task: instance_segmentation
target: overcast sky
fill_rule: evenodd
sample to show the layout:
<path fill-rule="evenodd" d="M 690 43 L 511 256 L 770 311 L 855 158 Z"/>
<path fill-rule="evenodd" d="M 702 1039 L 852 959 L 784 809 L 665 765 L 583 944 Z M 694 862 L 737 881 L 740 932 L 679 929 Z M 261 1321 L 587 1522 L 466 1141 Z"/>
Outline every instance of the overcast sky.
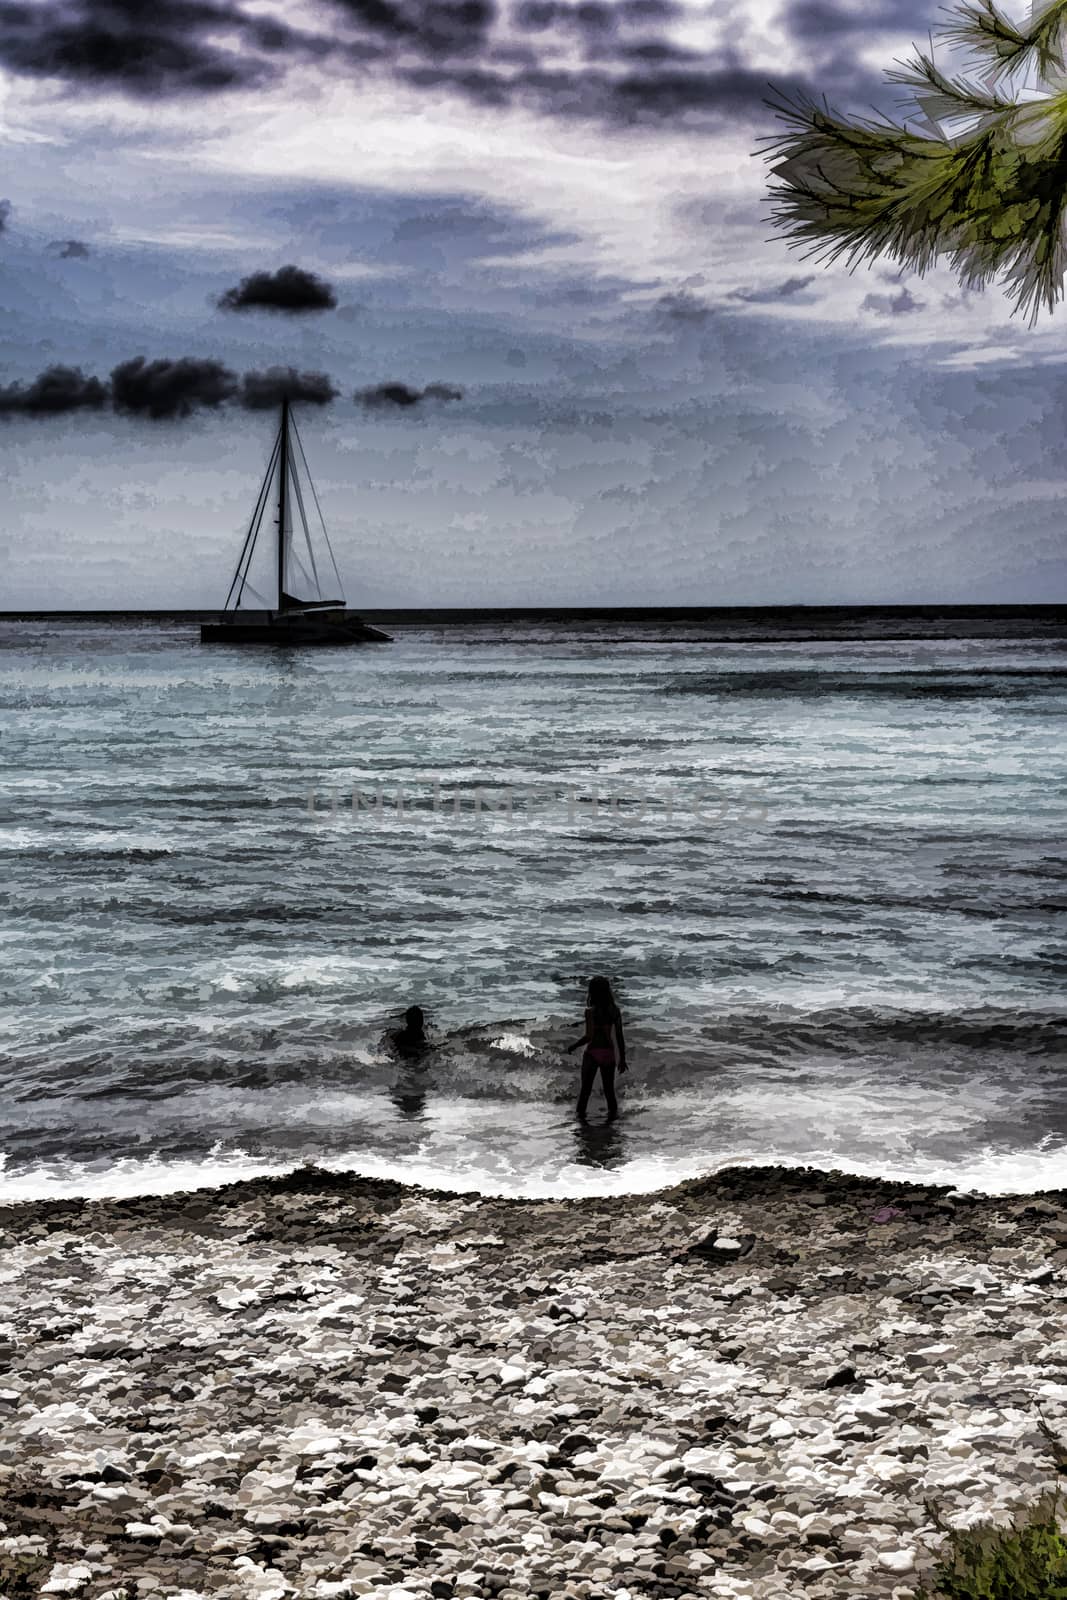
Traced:
<path fill-rule="evenodd" d="M 0 266 L 4 332 L 0 390 L 2 608 L 221 605 L 271 445 L 278 367 L 295 369 L 309 396 L 297 413 L 351 604 L 369 606 L 1064 600 L 1066 312 L 1027 329 L 998 291 L 964 297 L 948 274 L 903 278 L 887 267 L 849 273 L 804 262 L 771 237 L 758 139 L 774 128 L 766 86 L 824 91 L 843 108 L 888 104 L 880 75 L 939 19 L 914 0 L 157 0 L 0 0 Z"/>

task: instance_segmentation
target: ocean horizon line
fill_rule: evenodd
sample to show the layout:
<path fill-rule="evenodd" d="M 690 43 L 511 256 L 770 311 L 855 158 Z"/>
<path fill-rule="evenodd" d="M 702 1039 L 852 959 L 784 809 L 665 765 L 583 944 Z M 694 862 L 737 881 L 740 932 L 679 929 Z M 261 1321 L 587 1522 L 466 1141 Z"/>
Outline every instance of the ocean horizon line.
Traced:
<path fill-rule="evenodd" d="M 1047 602 L 786 602 L 739 604 L 571 605 L 553 604 L 529 606 L 378 606 L 346 608 L 364 617 L 402 622 L 428 618 L 438 621 L 474 622 L 480 620 L 590 620 L 594 619 L 637 620 L 664 618 L 681 621 L 725 618 L 802 616 L 845 619 L 858 616 L 1039 618 L 1067 622 L 1067 600 Z M 27 607 L 0 610 L 0 621 L 77 620 L 105 618 L 171 620 L 193 623 L 224 615 L 222 607 L 86 607 Z"/>

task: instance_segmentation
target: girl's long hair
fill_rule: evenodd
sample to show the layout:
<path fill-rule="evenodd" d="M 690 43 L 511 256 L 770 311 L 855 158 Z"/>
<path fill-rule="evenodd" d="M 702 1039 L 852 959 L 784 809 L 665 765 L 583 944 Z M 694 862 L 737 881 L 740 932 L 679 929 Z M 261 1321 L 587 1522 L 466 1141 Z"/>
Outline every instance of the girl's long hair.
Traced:
<path fill-rule="evenodd" d="M 618 1010 L 609 980 L 603 976 L 595 976 L 589 980 L 588 986 L 587 1003 L 595 1012 L 607 1015 L 613 1015 Z"/>

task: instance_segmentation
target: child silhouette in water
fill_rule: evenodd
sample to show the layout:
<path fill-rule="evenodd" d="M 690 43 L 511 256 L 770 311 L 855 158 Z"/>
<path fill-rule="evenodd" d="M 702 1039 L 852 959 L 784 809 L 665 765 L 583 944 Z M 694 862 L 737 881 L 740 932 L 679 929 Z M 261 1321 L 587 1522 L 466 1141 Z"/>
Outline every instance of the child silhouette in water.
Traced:
<path fill-rule="evenodd" d="M 404 1027 L 393 1032 L 390 1036 L 391 1043 L 400 1056 L 407 1059 L 417 1059 L 426 1054 L 430 1046 L 425 1034 L 425 1022 L 423 1010 L 417 1005 L 411 1005 L 404 1013 Z"/>
<path fill-rule="evenodd" d="M 569 1053 L 584 1045 L 581 1067 L 581 1084 L 577 1107 L 578 1118 L 585 1118 L 589 1099 L 596 1077 L 599 1072 L 610 1119 L 618 1115 L 618 1107 L 615 1092 L 616 1071 L 624 1073 L 627 1066 L 621 1015 L 607 977 L 597 976 L 589 981 L 585 1017 L 585 1034 L 567 1049 Z"/>

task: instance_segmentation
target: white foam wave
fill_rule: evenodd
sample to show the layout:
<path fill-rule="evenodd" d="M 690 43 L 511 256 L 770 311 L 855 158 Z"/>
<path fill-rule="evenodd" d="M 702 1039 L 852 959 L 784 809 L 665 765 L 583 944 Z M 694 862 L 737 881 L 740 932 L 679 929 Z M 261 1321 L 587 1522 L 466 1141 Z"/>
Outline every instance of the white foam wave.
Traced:
<path fill-rule="evenodd" d="M 958 1191 L 989 1195 L 1021 1195 L 1067 1188 L 1067 1148 L 1014 1152 L 982 1151 L 964 1162 L 866 1162 L 816 1155 L 801 1157 L 737 1150 L 712 1161 L 700 1153 L 688 1158 L 644 1157 L 614 1168 L 574 1163 L 517 1170 L 502 1160 L 489 1171 L 463 1159 L 463 1150 L 401 1159 L 358 1152 L 316 1158 L 314 1165 L 332 1172 L 395 1181 L 450 1193 L 476 1193 L 492 1198 L 551 1199 L 645 1195 L 730 1167 L 812 1168 L 875 1179 L 943 1185 Z M 161 1196 L 215 1188 L 241 1180 L 281 1176 L 298 1170 L 300 1163 L 258 1158 L 240 1150 L 211 1154 L 201 1159 L 121 1158 L 106 1168 L 57 1160 L 10 1172 L 0 1156 L 0 1204 L 65 1200 Z"/>
<path fill-rule="evenodd" d="M 491 1048 L 503 1050 L 510 1053 L 530 1057 L 536 1055 L 537 1051 L 529 1037 L 523 1034 L 512 1032 L 504 1032 L 500 1036 L 493 1038 L 489 1042 Z"/>
<path fill-rule="evenodd" d="M 165 1160 L 158 1158 L 120 1158 L 105 1168 L 83 1163 L 56 1160 L 13 1171 L 7 1170 L 6 1158 L 0 1156 L 0 1203 L 7 1204 L 67 1199 L 106 1199 L 170 1195 L 194 1190 L 217 1188 L 236 1181 L 284 1174 L 295 1169 L 291 1162 L 255 1158 L 240 1150 L 183 1160 Z"/>

